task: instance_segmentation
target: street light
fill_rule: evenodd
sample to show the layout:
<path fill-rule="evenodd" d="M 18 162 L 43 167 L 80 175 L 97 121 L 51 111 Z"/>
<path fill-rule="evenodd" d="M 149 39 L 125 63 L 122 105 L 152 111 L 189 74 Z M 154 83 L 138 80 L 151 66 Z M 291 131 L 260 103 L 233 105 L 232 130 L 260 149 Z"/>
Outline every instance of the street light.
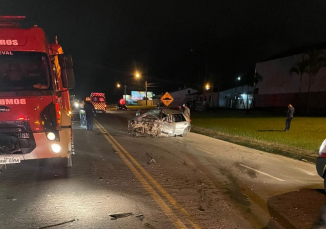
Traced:
<path fill-rule="evenodd" d="M 241 76 L 238 76 L 236 80 L 235 93 L 235 107 L 236 109 L 237 95 L 237 82 L 241 80 Z"/>
<path fill-rule="evenodd" d="M 205 87 L 207 91 L 208 90 L 210 89 L 210 85 L 208 84 L 207 83 Z"/>
<path fill-rule="evenodd" d="M 213 89 L 213 85 L 212 83 L 212 87 L 208 82 L 205 86 L 206 91 L 208 91 L 208 102 L 212 108 L 214 105 L 214 96 Z"/>
<path fill-rule="evenodd" d="M 145 80 L 145 101 L 147 107 L 147 80 Z M 140 78 L 140 76 L 141 76 L 139 72 L 136 72 L 135 74 L 136 78 Z"/>
<path fill-rule="evenodd" d="M 124 90 L 123 99 L 126 100 L 126 90 L 127 86 L 125 81 L 124 88 Z M 121 84 L 117 83 L 116 87 L 117 85 L 117 88 L 119 88 L 121 87 Z"/>

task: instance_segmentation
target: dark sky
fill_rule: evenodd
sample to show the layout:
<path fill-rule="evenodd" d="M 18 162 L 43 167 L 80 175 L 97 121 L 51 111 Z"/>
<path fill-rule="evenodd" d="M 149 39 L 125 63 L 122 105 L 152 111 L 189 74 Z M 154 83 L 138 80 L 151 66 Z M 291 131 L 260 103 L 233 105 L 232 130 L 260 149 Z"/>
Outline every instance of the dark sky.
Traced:
<path fill-rule="evenodd" d="M 66 0 L 46 1 L 28 0 L 1 0 L 0 15 L 23 15 L 27 17 L 25 24 L 29 26 L 36 24 L 43 28 L 46 32 L 50 41 L 53 42 L 56 34 L 66 53 L 72 54 L 74 60 L 77 85 L 74 93 L 85 97 L 92 91 L 104 91 L 112 96 L 117 96 L 120 92 L 115 88 L 116 82 L 127 83 L 128 89 L 144 89 L 144 82 L 135 82 L 133 75 L 134 71 L 137 67 L 141 72 L 146 73 L 148 82 L 159 87 L 152 88 L 156 93 L 160 93 L 186 86 L 201 89 L 206 81 L 214 79 L 214 86 L 219 85 L 222 89 L 232 85 L 238 75 L 245 76 L 252 72 L 256 63 L 285 51 L 303 46 L 317 44 L 325 42 L 326 36 L 326 2 L 322 0 L 307 1 L 261 0 L 229 0 L 197 1 L 189 0 L 185 1 L 177 0 L 172 1 L 140 0 L 120 0 L 110 1 L 82 0 L 78 1 Z"/>

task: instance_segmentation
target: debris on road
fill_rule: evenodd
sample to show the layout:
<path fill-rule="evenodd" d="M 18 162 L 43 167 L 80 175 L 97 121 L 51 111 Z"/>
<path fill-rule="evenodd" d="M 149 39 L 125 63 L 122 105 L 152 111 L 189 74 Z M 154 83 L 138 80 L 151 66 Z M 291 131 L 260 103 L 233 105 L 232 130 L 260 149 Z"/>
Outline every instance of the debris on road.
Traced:
<path fill-rule="evenodd" d="M 109 214 L 110 217 L 111 215 L 111 220 L 117 220 L 119 218 L 123 218 L 128 217 L 133 215 L 133 213 L 115 213 L 113 214 Z"/>
<path fill-rule="evenodd" d="M 147 156 L 149 161 L 148 162 L 147 164 L 150 164 L 152 162 L 156 163 L 155 159 L 152 157 L 152 155 L 147 152 L 146 151 L 146 156 Z"/>
<path fill-rule="evenodd" d="M 205 211 L 205 209 L 200 205 L 198 208 L 199 211 Z"/>
<path fill-rule="evenodd" d="M 12 196 L 9 196 L 5 199 L 12 201 L 16 201 L 17 199 Z"/>
<path fill-rule="evenodd" d="M 144 216 L 143 214 L 139 214 L 135 216 L 141 221 L 143 221 L 145 217 Z"/>
<path fill-rule="evenodd" d="M 62 225 L 76 221 L 78 221 L 78 219 L 72 219 L 74 220 L 65 221 L 61 223 L 50 225 L 42 227 L 37 228 L 39 229 L 42 229 L 54 227 Z"/>

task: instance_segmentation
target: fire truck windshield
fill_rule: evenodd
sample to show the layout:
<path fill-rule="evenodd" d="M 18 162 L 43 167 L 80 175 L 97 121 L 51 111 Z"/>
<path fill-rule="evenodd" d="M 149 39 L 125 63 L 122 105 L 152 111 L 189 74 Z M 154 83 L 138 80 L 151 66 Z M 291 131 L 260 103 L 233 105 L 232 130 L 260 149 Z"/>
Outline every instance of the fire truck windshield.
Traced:
<path fill-rule="evenodd" d="M 32 52 L 6 52 L 6 56 L 5 54 L 0 55 L 0 91 L 6 91 L 29 90 L 37 90 L 48 89 L 50 85 L 49 69 L 48 64 L 47 58 L 45 54 Z"/>

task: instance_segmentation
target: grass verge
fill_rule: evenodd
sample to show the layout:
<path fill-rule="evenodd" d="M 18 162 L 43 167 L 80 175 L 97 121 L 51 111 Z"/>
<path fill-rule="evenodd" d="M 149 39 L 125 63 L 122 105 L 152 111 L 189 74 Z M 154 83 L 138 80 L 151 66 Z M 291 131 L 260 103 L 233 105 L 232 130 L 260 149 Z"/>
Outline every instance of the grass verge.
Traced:
<path fill-rule="evenodd" d="M 319 146 L 326 137 L 326 118 L 322 117 L 296 117 L 292 120 L 290 132 L 284 132 L 285 121 L 285 117 L 283 117 L 267 114 L 236 112 L 222 111 L 207 113 L 193 113 L 191 118 L 192 122 L 192 131 L 198 133 L 234 143 L 252 148 L 301 160 L 306 160 L 314 163 L 318 154 Z"/>

